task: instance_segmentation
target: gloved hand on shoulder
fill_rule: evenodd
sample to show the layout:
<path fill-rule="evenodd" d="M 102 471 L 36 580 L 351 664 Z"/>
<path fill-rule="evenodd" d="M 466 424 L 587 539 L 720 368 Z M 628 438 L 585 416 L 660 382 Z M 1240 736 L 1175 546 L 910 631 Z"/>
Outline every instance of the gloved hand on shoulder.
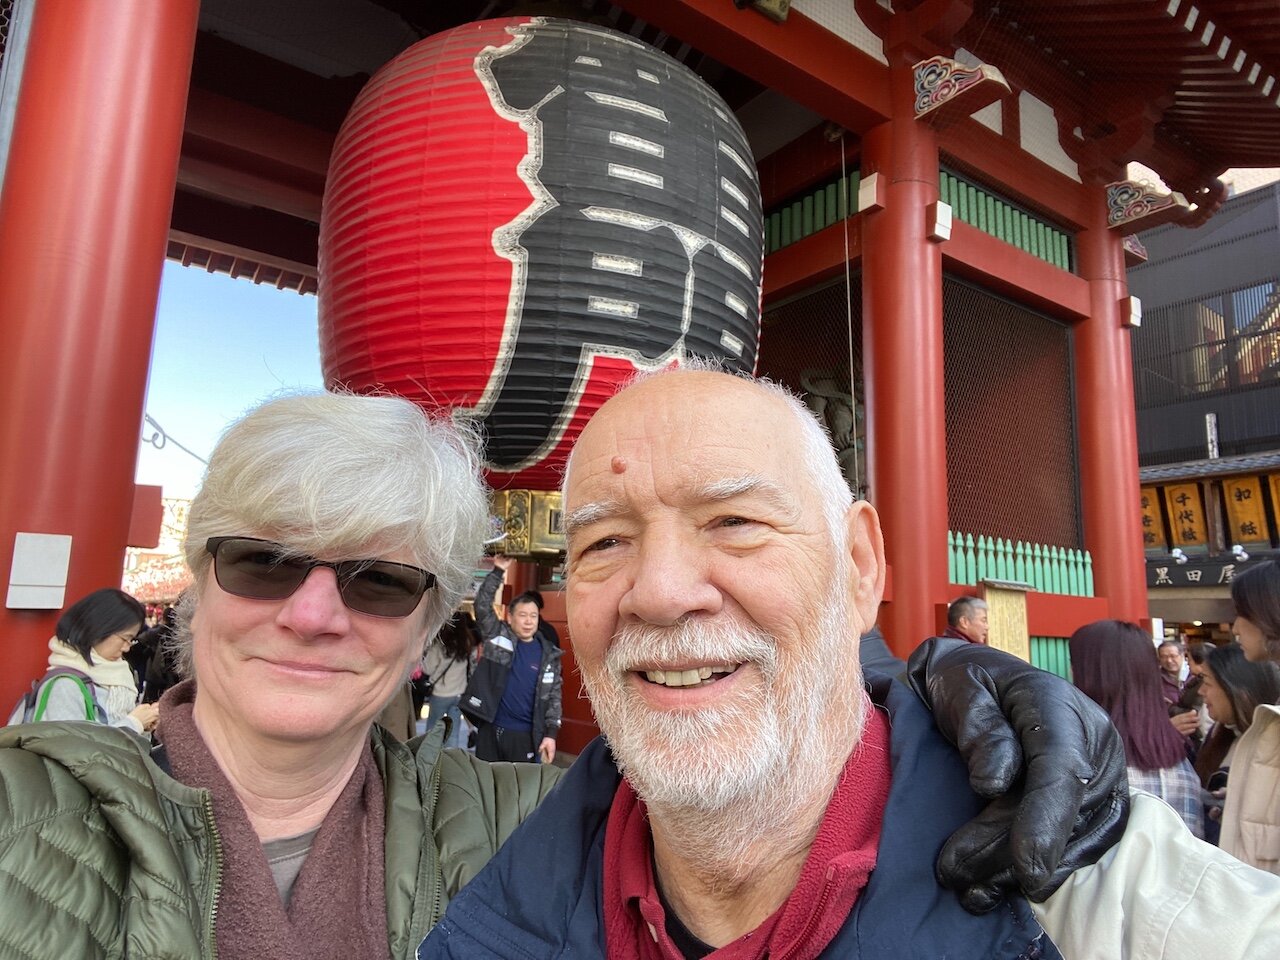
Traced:
<path fill-rule="evenodd" d="M 973 913 L 987 912 L 1008 892 L 1017 891 L 1038 903 L 1054 892 L 1075 869 L 1094 863 L 1123 835 L 1129 804 L 1124 748 L 1106 712 L 1068 682 L 991 647 L 932 637 L 915 650 L 908 661 L 908 682 L 933 712 L 938 729 L 959 749 L 969 768 L 970 784 L 979 795 L 993 799 L 979 816 L 952 835 L 941 851 L 936 868 L 940 883 L 959 892 L 964 907 Z"/>

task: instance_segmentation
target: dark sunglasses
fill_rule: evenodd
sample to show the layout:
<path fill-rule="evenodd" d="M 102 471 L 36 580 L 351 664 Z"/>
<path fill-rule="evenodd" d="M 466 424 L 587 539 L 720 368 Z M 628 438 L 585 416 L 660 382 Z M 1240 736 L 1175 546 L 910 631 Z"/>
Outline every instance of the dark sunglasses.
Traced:
<path fill-rule="evenodd" d="M 299 588 L 315 567 L 327 567 L 335 570 L 340 596 L 347 607 L 360 613 L 383 618 L 404 618 L 415 610 L 425 592 L 435 586 L 435 574 L 410 565 L 380 560 L 351 560 L 331 562 L 294 554 L 278 543 L 247 537 L 215 537 L 207 539 L 206 548 L 213 558 L 216 581 L 225 592 L 247 599 L 280 600 L 289 597 Z"/>

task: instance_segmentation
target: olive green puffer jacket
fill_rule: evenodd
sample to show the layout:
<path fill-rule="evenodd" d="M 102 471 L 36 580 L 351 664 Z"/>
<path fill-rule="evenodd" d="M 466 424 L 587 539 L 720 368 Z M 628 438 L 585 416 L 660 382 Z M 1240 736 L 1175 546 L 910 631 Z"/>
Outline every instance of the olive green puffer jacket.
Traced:
<path fill-rule="evenodd" d="M 0 729 L 0 958 L 146 958 L 150 960 L 213 960 L 222 849 L 207 791 L 186 787 L 165 774 L 150 758 L 148 742 L 125 730 L 84 723 L 44 723 Z M 559 769 L 541 765 L 486 764 L 458 750 L 441 751 L 443 724 L 407 746 L 375 726 L 371 745 L 385 783 L 385 857 L 388 934 L 391 958 L 411 960 L 422 937 L 440 917 L 451 895 L 471 879 L 560 776 Z"/>

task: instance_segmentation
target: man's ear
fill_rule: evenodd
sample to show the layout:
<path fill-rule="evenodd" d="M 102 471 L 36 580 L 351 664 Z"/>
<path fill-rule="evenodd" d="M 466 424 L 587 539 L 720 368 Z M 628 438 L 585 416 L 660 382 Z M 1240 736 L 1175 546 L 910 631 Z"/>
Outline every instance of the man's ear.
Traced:
<path fill-rule="evenodd" d="M 846 514 L 847 547 L 851 559 L 850 578 L 850 598 L 865 631 L 876 623 L 885 584 L 886 568 L 883 539 L 877 513 L 868 501 L 859 500 L 852 503 Z"/>

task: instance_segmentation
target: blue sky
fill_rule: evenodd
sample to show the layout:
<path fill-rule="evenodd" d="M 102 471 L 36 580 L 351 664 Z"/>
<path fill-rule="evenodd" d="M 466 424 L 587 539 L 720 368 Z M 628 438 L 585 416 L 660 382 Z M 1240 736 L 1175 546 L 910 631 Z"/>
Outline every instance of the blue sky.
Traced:
<path fill-rule="evenodd" d="M 321 387 L 316 318 L 317 298 L 254 283 L 165 262 L 145 408 L 171 438 L 205 458 L 228 423 L 265 398 L 283 390 Z M 171 443 L 159 451 L 144 441 L 140 443 L 136 480 L 139 484 L 162 485 L 166 497 L 190 497 L 196 490 L 204 466 Z M 144 425 L 142 438 L 154 432 Z"/>

